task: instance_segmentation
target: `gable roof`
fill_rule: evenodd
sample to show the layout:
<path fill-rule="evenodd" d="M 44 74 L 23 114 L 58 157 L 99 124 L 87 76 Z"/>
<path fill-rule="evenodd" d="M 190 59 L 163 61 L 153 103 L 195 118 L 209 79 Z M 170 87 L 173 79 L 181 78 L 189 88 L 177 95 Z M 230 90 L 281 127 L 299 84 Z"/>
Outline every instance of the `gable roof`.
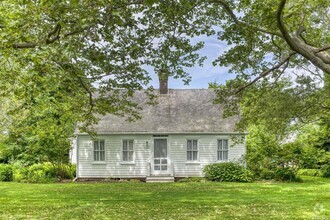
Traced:
<path fill-rule="evenodd" d="M 134 122 L 129 122 L 123 117 L 111 115 L 106 115 L 101 117 L 99 123 L 93 126 L 96 133 L 101 134 L 109 134 L 124 133 L 128 134 L 137 133 L 168 134 L 178 133 L 235 133 L 234 130 L 238 117 L 222 118 L 223 111 L 222 106 L 213 104 L 213 99 L 216 97 L 214 91 L 210 89 L 169 89 L 168 94 L 156 96 L 158 104 L 154 105 L 145 104 L 147 100 L 147 95 L 142 91 L 137 92 L 134 97 L 134 101 L 143 109 L 140 112 L 142 118 Z"/>

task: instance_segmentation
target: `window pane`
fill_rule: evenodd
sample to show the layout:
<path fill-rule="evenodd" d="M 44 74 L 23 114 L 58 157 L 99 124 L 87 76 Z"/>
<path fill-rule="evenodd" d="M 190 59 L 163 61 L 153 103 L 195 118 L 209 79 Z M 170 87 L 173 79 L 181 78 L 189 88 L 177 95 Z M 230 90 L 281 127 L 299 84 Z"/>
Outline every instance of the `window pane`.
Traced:
<path fill-rule="evenodd" d="M 154 159 L 154 164 L 160 164 L 160 159 L 156 159 L 155 161 Z"/>
<path fill-rule="evenodd" d="M 193 154 L 193 160 L 197 160 L 197 156 L 198 152 L 196 151 L 194 151 Z"/>
<path fill-rule="evenodd" d="M 130 151 L 129 154 L 129 158 L 128 159 L 129 161 L 133 161 L 133 151 Z"/>
<path fill-rule="evenodd" d="M 125 139 L 123 142 L 123 150 L 126 151 L 127 149 L 127 141 Z"/>
<path fill-rule="evenodd" d="M 100 161 L 104 161 L 105 159 L 105 153 L 106 152 L 102 151 L 100 153 Z"/>
<path fill-rule="evenodd" d="M 223 158 L 224 160 L 228 160 L 228 151 L 224 151 L 223 154 Z"/>
<path fill-rule="evenodd" d="M 217 154 L 217 160 L 221 160 L 221 151 L 218 151 Z"/>
<path fill-rule="evenodd" d="M 129 143 L 129 150 L 133 150 L 133 140 L 130 140 Z"/>
<path fill-rule="evenodd" d="M 193 152 L 189 151 L 187 153 L 187 160 L 192 160 L 192 153 Z"/>
<path fill-rule="evenodd" d="M 228 140 L 223 140 L 223 149 L 228 149 Z"/>
<path fill-rule="evenodd" d="M 99 150 L 99 145 L 98 141 L 94 141 L 94 150 Z"/>
<path fill-rule="evenodd" d="M 197 140 L 193 140 L 193 150 L 196 150 L 197 152 Z"/>
<path fill-rule="evenodd" d="M 167 164 L 167 159 L 162 159 L 161 162 L 161 164 Z"/>
<path fill-rule="evenodd" d="M 222 150 L 222 140 L 218 140 L 218 150 Z"/>
<path fill-rule="evenodd" d="M 104 152 L 104 140 L 100 140 L 99 145 L 100 143 L 100 150 L 103 150 Z"/>
<path fill-rule="evenodd" d="M 155 165 L 154 168 L 154 170 L 160 170 L 160 166 L 159 165 Z"/>
<path fill-rule="evenodd" d="M 167 140 L 165 139 L 155 139 L 154 142 L 154 157 L 157 158 L 166 158 L 167 156 Z"/>
<path fill-rule="evenodd" d="M 127 161 L 128 160 L 127 151 L 123 151 L 123 161 Z"/>
<path fill-rule="evenodd" d="M 164 170 L 162 171 L 167 170 L 167 166 L 166 165 L 164 166 L 165 165 L 161 166 L 161 170 Z"/>
<path fill-rule="evenodd" d="M 188 152 L 190 150 L 192 150 L 192 141 L 191 140 L 187 140 L 187 148 Z"/>

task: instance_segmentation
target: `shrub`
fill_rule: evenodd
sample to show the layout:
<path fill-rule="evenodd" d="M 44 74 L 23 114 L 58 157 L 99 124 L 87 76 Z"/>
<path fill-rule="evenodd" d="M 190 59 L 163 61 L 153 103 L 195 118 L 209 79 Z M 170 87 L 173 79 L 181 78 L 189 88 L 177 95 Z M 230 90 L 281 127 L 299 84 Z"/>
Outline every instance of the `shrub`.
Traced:
<path fill-rule="evenodd" d="M 329 178 L 330 178 L 330 166 L 328 163 L 327 165 L 323 165 L 322 170 L 321 168 L 322 172 L 322 177 Z"/>
<path fill-rule="evenodd" d="M 251 172 L 239 164 L 238 163 L 230 162 L 226 162 L 222 163 L 216 163 L 204 166 L 203 172 L 205 176 L 208 180 L 223 182 L 221 181 L 228 182 L 251 182 L 252 180 L 252 176 L 253 176 Z"/>
<path fill-rule="evenodd" d="M 8 182 L 13 180 L 13 171 L 11 165 L 5 164 L 0 164 L 0 181 L 4 181 Z"/>
<path fill-rule="evenodd" d="M 294 182 L 299 182 L 301 181 L 300 177 L 298 177 L 294 169 L 290 167 L 278 167 L 275 172 L 275 180 L 279 181 Z"/>
<path fill-rule="evenodd" d="M 260 179 L 269 180 L 274 179 L 275 177 L 275 172 L 272 170 L 265 168 L 263 168 L 260 173 L 259 176 Z"/>
<path fill-rule="evenodd" d="M 298 175 L 305 176 L 317 176 L 321 177 L 322 175 L 322 171 L 319 169 L 299 169 L 298 171 Z"/>
<path fill-rule="evenodd" d="M 51 164 L 46 163 L 44 164 L 35 164 L 29 167 L 28 168 L 27 176 L 26 177 L 26 181 L 32 183 L 41 183 L 54 182 L 56 181 L 55 174 L 56 173 L 54 167 L 53 168 Z"/>
<path fill-rule="evenodd" d="M 59 181 L 63 179 L 73 179 L 75 176 L 75 165 L 66 165 L 62 164 L 58 165 L 54 165 L 50 163 L 44 163 L 42 164 L 36 164 L 29 166 L 25 166 L 21 164 L 16 164 L 12 167 L 14 167 L 14 181 L 20 182 L 39 183 L 43 183 L 54 182 Z"/>

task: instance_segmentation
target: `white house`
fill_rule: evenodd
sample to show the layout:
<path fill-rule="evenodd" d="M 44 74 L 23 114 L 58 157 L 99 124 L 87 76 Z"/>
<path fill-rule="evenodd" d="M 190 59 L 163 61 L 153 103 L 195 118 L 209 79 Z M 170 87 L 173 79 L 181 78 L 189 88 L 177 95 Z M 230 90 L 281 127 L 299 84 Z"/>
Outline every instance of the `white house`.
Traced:
<path fill-rule="evenodd" d="M 241 136 L 242 134 L 233 131 L 238 117 L 222 119 L 222 106 L 212 104 L 215 94 L 213 90 L 205 89 L 167 89 L 167 81 L 161 82 L 157 97 L 158 104 L 154 105 L 141 104 L 141 119 L 135 122 L 128 122 L 124 118 L 105 114 L 94 128 L 98 136 L 93 139 L 87 134 L 77 132 L 76 148 L 77 178 L 142 178 L 148 181 L 165 179 L 172 180 L 176 177 L 185 177 L 202 176 L 202 170 L 204 166 L 211 163 L 235 160 L 239 160 L 246 152 L 245 142 L 233 145 L 231 136 Z M 138 103 L 145 103 L 147 96 L 142 92 L 138 92 L 133 99 Z"/>

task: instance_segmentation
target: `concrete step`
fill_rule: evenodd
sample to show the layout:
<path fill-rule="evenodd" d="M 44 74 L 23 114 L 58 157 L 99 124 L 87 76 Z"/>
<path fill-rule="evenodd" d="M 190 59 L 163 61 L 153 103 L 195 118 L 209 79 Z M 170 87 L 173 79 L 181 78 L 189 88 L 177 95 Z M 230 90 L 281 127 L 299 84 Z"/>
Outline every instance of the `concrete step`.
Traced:
<path fill-rule="evenodd" d="M 146 178 L 146 182 L 149 183 L 163 183 L 174 182 L 174 177 L 170 176 L 150 176 Z"/>

